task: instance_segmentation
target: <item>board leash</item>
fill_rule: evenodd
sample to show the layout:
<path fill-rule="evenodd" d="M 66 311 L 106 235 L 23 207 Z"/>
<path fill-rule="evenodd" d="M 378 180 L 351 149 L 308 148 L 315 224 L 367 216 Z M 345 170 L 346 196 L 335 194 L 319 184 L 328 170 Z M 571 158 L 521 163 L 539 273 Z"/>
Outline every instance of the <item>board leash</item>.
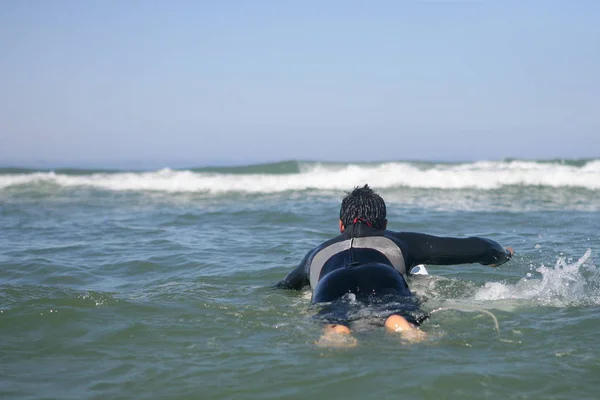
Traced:
<path fill-rule="evenodd" d="M 456 311 L 475 312 L 479 312 L 484 313 L 490 316 L 494 323 L 495 330 L 500 334 L 499 322 L 495 315 L 491 312 L 487 310 L 475 307 L 467 306 L 461 306 L 459 307 L 441 307 L 433 310 L 421 316 L 416 318 L 416 321 L 419 325 L 426 320 L 431 317 L 432 314 L 443 311 L 447 311 L 451 310 Z"/>

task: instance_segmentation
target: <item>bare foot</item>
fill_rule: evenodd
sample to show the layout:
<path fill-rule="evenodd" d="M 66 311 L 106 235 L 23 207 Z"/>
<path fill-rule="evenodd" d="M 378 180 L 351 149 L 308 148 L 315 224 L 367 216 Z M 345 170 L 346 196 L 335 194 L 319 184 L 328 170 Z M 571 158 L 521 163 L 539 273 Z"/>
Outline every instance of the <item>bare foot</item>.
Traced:
<path fill-rule="evenodd" d="M 355 338 L 351 336 L 351 332 L 349 328 L 343 325 L 336 324 L 332 324 L 326 326 L 322 335 L 319 340 L 314 343 L 320 347 L 352 347 L 356 346 L 358 342 Z"/>
<path fill-rule="evenodd" d="M 419 342 L 425 339 L 426 336 L 424 332 L 423 332 L 412 324 L 408 322 L 405 318 L 399 315 L 395 314 L 387 318 L 385 322 L 386 331 L 390 332 L 399 333 L 403 339 L 413 342 Z"/>

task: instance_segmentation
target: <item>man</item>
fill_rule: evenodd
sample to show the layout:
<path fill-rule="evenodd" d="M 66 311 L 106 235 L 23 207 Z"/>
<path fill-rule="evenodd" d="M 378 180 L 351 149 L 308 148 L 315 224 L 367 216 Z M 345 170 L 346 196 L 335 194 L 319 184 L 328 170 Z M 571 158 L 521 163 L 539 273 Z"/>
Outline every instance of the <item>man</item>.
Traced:
<path fill-rule="evenodd" d="M 298 266 L 276 285 L 277 287 L 298 290 L 307 285 L 313 289 L 312 303 L 332 302 L 352 292 L 358 300 L 375 296 L 395 295 L 407 297 L 412 296 L 406 281 L 411 269 L 420 264 L 448 265 L 470 263 L 478 263 L 495 267 L 507 262 L 515 252 L 510 248 L 505 248 L 491 240 L 477 237 L 463 238 L 449 238 L 409 232 L 395 232 L 387 230 L 386 207 L 384 200 L 367 185 L 363 187 L 357 187 L 342 200 L 339 223 L 340 235 L 322 244 L 309 252 Z M 404 316 L 393 314 L 385 320 L 386 329 L 414 337 L 418 333 L 415 328 L 416 321 L 410 324 Z M 325 328 L 325 337 L 351 334 L 347 324 L 332 324 Z"/>

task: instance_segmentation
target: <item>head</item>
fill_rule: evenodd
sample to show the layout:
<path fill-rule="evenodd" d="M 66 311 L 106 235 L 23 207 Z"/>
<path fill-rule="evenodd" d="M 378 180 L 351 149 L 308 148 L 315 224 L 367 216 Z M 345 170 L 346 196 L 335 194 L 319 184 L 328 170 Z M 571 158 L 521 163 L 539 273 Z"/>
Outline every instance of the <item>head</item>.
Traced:
<path fill-rule="evenodd" d="M 386 229 L 387 224 L 386 213 L 386 206 L 384 200 L 366 184 L 362 187 L 356 187 L 352 192 L 348 192 L 342 201 L 340 212 L 340 231 L 343 232 L 347 226 L 353 224 L 356 219 L 362 219 L 363 222 L 369 224 L 374 228 L 381 229 Z"/>

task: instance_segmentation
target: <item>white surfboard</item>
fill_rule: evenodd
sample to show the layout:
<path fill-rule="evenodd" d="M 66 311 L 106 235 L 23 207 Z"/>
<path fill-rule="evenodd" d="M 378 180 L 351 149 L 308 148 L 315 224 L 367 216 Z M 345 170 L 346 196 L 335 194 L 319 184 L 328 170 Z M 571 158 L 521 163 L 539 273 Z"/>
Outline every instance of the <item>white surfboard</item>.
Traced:
<path fill-rule="evenodd" d="M 417 265 L 410 270 L 410 274 L 415 275 L 428 275 L 428 272 L 423 264 L 419 264 L 421 265 Z"/>

